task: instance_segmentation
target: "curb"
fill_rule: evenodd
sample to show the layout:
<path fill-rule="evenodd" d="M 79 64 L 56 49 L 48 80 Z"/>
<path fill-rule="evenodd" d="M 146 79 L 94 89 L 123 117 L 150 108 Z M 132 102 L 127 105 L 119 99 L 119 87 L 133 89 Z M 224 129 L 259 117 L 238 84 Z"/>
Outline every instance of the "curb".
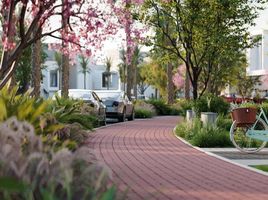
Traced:
<path fill-rule="evenodd" d="M 185 144 L 191 147 L 208 155 L 213 157 L 224 161 L 235 165 L 249 170 L 263 175 L 268 176 L 268 172 L 265 172 L 261 170 L 257 169 L 255 169 L 255 168 L 240 164 L 228 159 L 217 155 L 211 152 L 208 152 L 204 150 L 201 148 L 194 146 L 187 141 L 180 137 L 176 135 L 176 125 L 173 130 L 173 135 L 179 140 Z"/>

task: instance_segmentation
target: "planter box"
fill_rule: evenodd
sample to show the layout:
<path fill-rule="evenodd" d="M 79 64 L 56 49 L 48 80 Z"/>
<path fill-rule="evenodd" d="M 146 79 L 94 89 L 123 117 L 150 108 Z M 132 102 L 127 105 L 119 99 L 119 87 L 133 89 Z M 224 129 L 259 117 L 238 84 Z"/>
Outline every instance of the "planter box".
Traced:
<path fill-rule="evenodd" d="M 216 121 L 217 117 L 218 114 L 213 112 L 201 112 L 201 120 L 204 126 L 206 126 L 210 125 L 214 126 L 216 125 Z"/>
<path fill-rule="evenodd" d="M 256 117 L 257 109 L 255 108 L 236 108 L 238 109 L 234 109 L 231 114 L 233 122 L 235 120 L 238 127 L 247 126 L 252 124 L 256 121 Z"/>
<path fill-rule="evenodd" d="M 196 116 L 194 111 L 192 110 L 186 110 L 186 121 L 188 122 L 192 122 L 195 117 Z"/>

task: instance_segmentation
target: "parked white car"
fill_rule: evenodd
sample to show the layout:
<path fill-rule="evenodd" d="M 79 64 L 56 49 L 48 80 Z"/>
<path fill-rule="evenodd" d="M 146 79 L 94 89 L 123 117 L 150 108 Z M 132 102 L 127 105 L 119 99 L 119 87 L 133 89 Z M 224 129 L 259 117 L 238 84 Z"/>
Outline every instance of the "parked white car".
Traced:
<path fill-rule="evenodd" d="M 129 120 L 134 120 L 135 116 L 134 107 L 133 103 L 131 101 L 123 91 L 113 90 L 94 90 L 101 99 L 106 106 L 106 114 L 107 118 L 116 118 L 119 120 L 118 121 L 122 122 L 126 120 L 126 118 Z"/>

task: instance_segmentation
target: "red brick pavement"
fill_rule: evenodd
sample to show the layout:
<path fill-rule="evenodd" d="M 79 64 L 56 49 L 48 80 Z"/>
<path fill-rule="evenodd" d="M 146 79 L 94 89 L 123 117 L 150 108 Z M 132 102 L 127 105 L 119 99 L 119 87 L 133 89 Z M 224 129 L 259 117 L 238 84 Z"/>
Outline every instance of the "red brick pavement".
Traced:
<path fill-rule="evenodd" d="M 139 120 L 117 124 L 96 131 L 96 132 L 90 140 L 89 145 L 94 148 L 97 159 L 106 163 L 113 172 L 113 180 L 118 187 L 123 190 L 128 188 L 128 199 L 133 200 L 145 199 L 147 200 L 156 199 L 167 200 L 171 199 L 178 200 L 184 200 L 201 199 L 208 200 L 212 199 L 219 200 L 223 199 L 236 200 L 242 199 L 245 200 L 262 200 L 268 198 L 268 177 L 238 166 L 210 156 L 191 147 L 185 144 L 179 140 L 173 135 L 172 130 L 180 118 L 171 116 L 173 117 L 160 117 L 148 120 Z"/>

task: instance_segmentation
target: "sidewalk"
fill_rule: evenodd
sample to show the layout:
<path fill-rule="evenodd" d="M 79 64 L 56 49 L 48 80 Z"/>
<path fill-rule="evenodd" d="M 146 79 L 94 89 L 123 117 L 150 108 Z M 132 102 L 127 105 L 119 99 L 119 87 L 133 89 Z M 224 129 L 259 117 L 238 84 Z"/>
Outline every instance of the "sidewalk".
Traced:
<path fill-rule="evenodd" d="M 246 154 L 239 151 L 235 148 L 203 148 L 201 149 L 207 152 L 210 152 L 219 156 L 229 159 L 234 162 L 249 166 L 252 165 L 268 165 L 268 148 L 263 149 L 259 152 L 252 154 Z"/>
<path fill-rule="evenodd" d="M 171 116 L 154 118 L 149 120 L 140 120 L 117 124 L 97 130 L 90 141 L 88 145 L 95 150 L 96 158 L 105 163 L 112 170 L 114 183 L 123 191 L 128 188 L 128 194 L 127 199 L 132 200 L 149 200 L 153 199 L 166 200 L 253 200 L 262 200 L 268 198 L 268 176 L 250 170 L 223 160 L 196 149 L 184 143 L 175 137 L 172 131 L 178 121 L 178 117 Z"/>

